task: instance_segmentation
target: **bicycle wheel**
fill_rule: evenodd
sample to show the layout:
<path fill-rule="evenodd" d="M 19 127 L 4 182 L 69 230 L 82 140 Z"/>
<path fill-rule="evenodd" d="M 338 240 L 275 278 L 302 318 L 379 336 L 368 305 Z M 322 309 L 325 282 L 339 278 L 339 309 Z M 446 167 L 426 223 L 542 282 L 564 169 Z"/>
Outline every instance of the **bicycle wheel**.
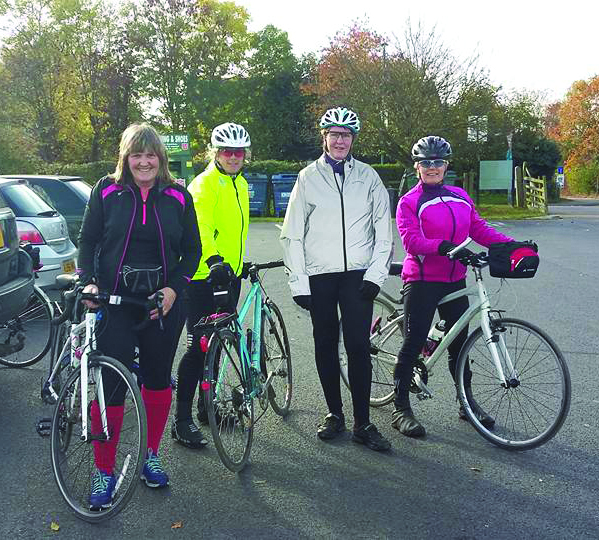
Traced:
<path fill-rule="evenodd" d="M 270 382 L 268 389 L 268 397 L 271 405 L 276 414 L 284 417 L 288 414 L 292 395 L 292 367 L 288 335 L 280 309 L 270 300 L 267 305 L 271 312 L 272 322 L 263 311 L 262 316 L 262 327 L 261 348 L 262 368 L 266 377 Z"/>
<path fill-rule="evenodd" d="M 81 403 L 81 369 L 73 372 L 63 386 L 53 414 L 51 433 L 52 466 L 59 490 L 69 507 L 82 519 L 89 522 L 99 522 L 115 515 L 125 507 L 138 484 L 146 450 L 147 429 L 145 412 L 140 392 L 131 374 L 121 363 L 111 358 L 102 356 L 92 356 L 89 360 L 89 372 L 86 402 Z M 113 442 L 102 440 L 103 432 L 101 425 L 96 426 L 91 417 L 93 402 L 101 404 L 98 393 L 101 383 L 109 376 L 119 381 L 114 385 L 125 392 L 121 430 L 116 435 L 116 452 Z M 96 470 L 96 456 L 100 456 L 105 464 L 113 463 L 112 470 L 117 482 L 111 506 L 98 510 L 90 509 L 90 497 L 92 485 L 92 477 Z M 81 410 L 85 407 L 88 412 L 87 440 L 82 440 Z M 109 407 L 106 412 L 110 431 L 112 410 L 118 407 Z M 112 394 L 105 390 L 104 403 L 110 403 Z"/>
<path fill-rule="evenodd" d="M 396 309 L 387 301 L 377 296 L 374 301 L 373 318 L 370 335 L 372 371 L 370 406 L 379 407 L 389 404 L 393 401 L 394 389 L 394 368 L 398 354 L 403 342 L 403 312 Z M 343 381 L 350 389 L 347 360 L 347 354 L 343 345 L 342 324 L 340 322 L 340 344 L 339 351 L 341 374 Z"/>
<path fill-rule="evenodd" d="M 0 364 L 10 367 L 24 367 L 34 364 L 42 359 L 50 349 L 51 329 L 50 323 L 53 316 L 53 308 L 50 301 L 42 290 L 35 287 L 24 309 L 14 318 L 0 326 Z"/>
<path fill-rule="evenodd" d="M 253 400 L 249 395 L 249 383 L 244 376 L 244 369 L 236 336 L 230 329 L 222 329 L 212 339 L 207 355 L 207 378 L 208 384 L 206 404 L 209 422 L 215 446 L 223 464 L 231 471 L 237 472 L 243 469 L 249 458 L 253 438 L 254 416 Z"/>
<path fill-rule="evenodd" d="M 510 450 L 527 450 L 540 446 L 552 438 L 561 427 L 569 411 L 571 392 L 570 375 L 562 353 L 551 339 L 539 328 L 525 321 L 505 318 L 492 323 L 493 334 L 497 339 L 497 347 L 506 381 L 499 382 L 496 368 L 480 327 L 471 334 L 462 348 L 458 362 L 457 372 L 460 398 L 468 418 L 474 427 L 484 438 L 500 447 Z M 494 418 L 495 425 L 486 429 L 477 419 L 471 409 L 477 405 Z M 466 363 L 470 366 L 472 376 L 470 397 L 467 392 L 464 375 Z M 508 354 L 516 373 L 511 375 L 506 363 Z"/>

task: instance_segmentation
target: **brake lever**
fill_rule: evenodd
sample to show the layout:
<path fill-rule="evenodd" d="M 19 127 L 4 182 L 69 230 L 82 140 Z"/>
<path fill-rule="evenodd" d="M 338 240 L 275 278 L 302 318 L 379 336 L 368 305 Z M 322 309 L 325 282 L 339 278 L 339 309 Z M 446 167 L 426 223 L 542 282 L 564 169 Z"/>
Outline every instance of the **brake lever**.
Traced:
<path fill-rule="evenodd" d="M 160 291 L 155 294 L 155 301 L 156 307 L 158 311 L 158 316 L 159 324 L 161 331 L 164 331 L 163 319 L 164 317 L 163 306 L 164 294 Z"/>

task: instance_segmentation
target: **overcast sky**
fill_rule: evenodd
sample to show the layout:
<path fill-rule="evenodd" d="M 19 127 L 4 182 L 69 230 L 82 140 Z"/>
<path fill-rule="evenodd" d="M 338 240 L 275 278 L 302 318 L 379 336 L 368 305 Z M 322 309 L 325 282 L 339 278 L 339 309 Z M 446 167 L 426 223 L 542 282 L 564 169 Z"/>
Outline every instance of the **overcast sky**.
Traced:
<path fill-rule="evenodd" d="M 402 36 L 409 17 L 414 26 L 420 21 L 428 31 L 434 27 L 446 45 L 460 58 L 464 59 L 478 52 L 480 65 L 488 69 L 492 82 L 508 90 L 513 88 L 544 91 L 548 101 L 562 100 L 573 81 L 590 78 L 599 74 L 599 0 L 572 0 L 568 1 L 536 0 L 507 0 L 491 2 L 485 0 L 233 0 L 236 4 L 244 6 L 251 16 L 250 30 L 257 32 L 269 23 L 287 32 L 296 54 L 321 51 L 337 31 L 346 29 L 354 20 L 367 18 L 370 28 L 382 34 Z M 6 18 L 0 18 L 0 28 L 6 25 Z"/>
<path fill-rule="evenodd" d="M 599 75 L 599 0 L 572 0 L 568 2 L 547 0 L 508 0 L 492 2 L 484 0 L 291 0 L 235 0 L 236 4 L 246 7 L 252 19 L 250 29 L 255 32 L 270 23 L 287 32 L 296 54 L 320 51 L 338 31 L 348 27 L 353 20 L 367 18 L 372 29 L 386 35 L 402 36 L 408 16 L 413 23 L 422 22 L 428 30 L 435 26 L 443 41 L 460 58 L 470 57 L 476 50 L 480 57 L 480 65 L 488 69 L 493 83 L 508 89 L 513 88 L 546 91 L 548 100 L 562 99 L 574 81 Z"/>

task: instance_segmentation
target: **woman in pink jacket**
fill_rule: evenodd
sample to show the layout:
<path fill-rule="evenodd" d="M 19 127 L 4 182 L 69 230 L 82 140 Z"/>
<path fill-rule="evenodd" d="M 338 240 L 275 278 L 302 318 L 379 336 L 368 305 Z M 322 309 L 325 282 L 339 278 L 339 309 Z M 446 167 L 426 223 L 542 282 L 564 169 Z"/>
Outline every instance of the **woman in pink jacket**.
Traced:
<path fill-rule="evenodd" d="M 397 225 L 406 254 L 403 267 L 405 327 L 404 342 L 399 354 L 394 373 L 395 393 L 395 408 L 392 425 L 406 436 L 417 437 L 425 435 L 425 429 L 415 417 L 409 403 L 409 390 L 413 366 L 426 341 L 428 332 L 437 308 L 441 319 L 445 321 L 445 331 L 449 330 L 452 326 L 468 308 L 467 295 L 437 307 L 438 301 L 447 294 L 465 288 L 466 267 L 457 260 L 448 258 L 447 253 L 469 237 L 479 244 L 486 247 L 496 242 L 505 242 L 513 240 L 490 227 L 478 214 L 473 202 L 464 190 L 458 187 L 444 185 L 443 180 L 452 151 L 448 142 L 441 137 L 428 136 L 419 140 L 412 148 L 412 156 L 420 182 L 401 199 L 397 209 Z M 455 371 L 458 355 L 469 333 L 466 327 L 449 347 L 449 370 L 455 382 Z M 483 425 L 491 428 L 495 421 L 479 407 L 474 400 L 469 400 L 475 413 Z M 459 416 L 465 419 L 465 414 L 460 407 Z M 466 382 L 470 379 L 471 374 L 465 373 Z"/>

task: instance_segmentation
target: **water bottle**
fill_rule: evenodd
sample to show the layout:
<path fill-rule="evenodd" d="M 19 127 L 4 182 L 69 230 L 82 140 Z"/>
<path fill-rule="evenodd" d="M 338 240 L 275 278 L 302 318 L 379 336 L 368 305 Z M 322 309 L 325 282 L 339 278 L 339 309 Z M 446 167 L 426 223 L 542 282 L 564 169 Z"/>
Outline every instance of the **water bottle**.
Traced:
<path fill-rule="evenodd" d="M 422 356 L 426 358 L 431 356 L 436 349 L 438 345 L 441 341 L 445 334 L 445 323 L 442 319 L 434 325 L 429 332 L 426 342 L 422 350 Z"/>

